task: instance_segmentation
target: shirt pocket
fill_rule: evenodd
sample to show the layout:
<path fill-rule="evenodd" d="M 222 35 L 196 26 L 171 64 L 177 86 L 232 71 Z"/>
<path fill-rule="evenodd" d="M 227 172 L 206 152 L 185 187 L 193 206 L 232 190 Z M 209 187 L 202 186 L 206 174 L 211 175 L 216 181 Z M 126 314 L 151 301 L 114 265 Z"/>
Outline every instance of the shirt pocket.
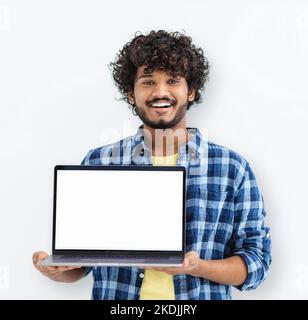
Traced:
<path fill-rule="evenodd" d="M 222 258 L 225 245 L 232 235 L 234 217 L 233 210 L 233 193 L 230 191 L 225 191 L 219 192 L 210 190 L 196 185 L 193 189 L 193 197 L 191 203 L 188 203 L 186 213 L 187 211 L 187 246 L 192 250 L 199 252 L 201 258 L 214 258 Z"/>
<path fill-rule="evenodd" d="M 232 191 L 225 191 L 219 192 L 197 186 L 195 186 L 188 191 L 187 202 L 187 216 L 188 220 L 201 221 L 205 221 L 209 223 L 214 223 L 222 219 L 222 221 L 230 221 L 230 214 L 233 210 L 233 195 Z"/>

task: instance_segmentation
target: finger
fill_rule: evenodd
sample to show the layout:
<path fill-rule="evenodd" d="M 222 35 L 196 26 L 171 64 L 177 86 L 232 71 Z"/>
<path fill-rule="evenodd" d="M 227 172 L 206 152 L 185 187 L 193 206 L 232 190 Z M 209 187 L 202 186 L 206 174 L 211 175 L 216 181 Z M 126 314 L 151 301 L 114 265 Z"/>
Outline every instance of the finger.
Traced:
<path fill-rule="evenodd" d="M 44 270 L 42 273 L 49 276 L 53 276 L 61 273 L 63 273 L 55 269 L 50 269 L 48 270 Z"/>
<path fill-rule="evenodd" d="M 42 266 L 42 268 L 44 271 L 45 272 L 50 272 L 50 273 L 58 271 L 57 267 L 53 266 Z"/>
<path fill-rule="evenodd" d="M 196 266 L 198 264 L 199 258 L 199 254 L 197 252 L 191 251 L 187 253 L 186 252 L 185 258 L 183 263 L 183 267 L 187 268 L 191 268 Z"/>
<path fill-rule="evenodd" d="M 36 251 L 38 252 L 34 252 L 32 256 L 32 260 L 34 263 L 38 262 L 41 255 L 42 255 L 42 251 Z"/>
<path fill-rule="evenodd" d="M 169 275 L 176 275 L 180 273 L 177 272 L 165 272 Z"/>
<path fill-rule="evenodd" d="M 55 277 L 63 273 L 64 271 L 56 269 L 56 267 L 50 267 L 47 269 L 46 267 L 42 272 L 43 274 L 50 277 Z"/>
<path fill-rule="evenodd" d="M 185 258 L 186 258 L 192 263 L 193 263 L 199 259 L 199 254 L 197 252 L 193 251 L 188 251 L 190 252 L 186 253 Z"/>
<path fill-rule="evenodd" d="M 142 267 L 143 269 L 148 270 L 156 270 L 159 268 L 157 267 L 147 266 L 149 267 Z"/>
<path fill-rule="evenodd" d="M 167 273 L 169 272 L 173 273 L 176 268 L 171 268 L 165 267 L 167 268 L 159 268 L 158 272 L 159 271 Z"/>
<path fill-rule="evenodd" d="M 68 270 L 66 268 L 68 267 L 65 266 L 55 266 L 51 268 L 54 268 L 49 270 L 53 271 L 54 270 L 58 272 L 62 272 Z"/>
<path fill-rule="evenodd" d="M 181 268 L 169 268 L 171 269 L 167 271 L 172 274 L 176 274 L 183 273 L 183 269 Z"/>
<path fill-rule="evenodd" d="M 188 259 L 186 256 L 182 264 L 182 268 L 186 269 L 187 268 L 189 267 L 190 263 L 189 257 Z"/>
<path fill-rule="evenodd" d="M 79 268 L 82 268 L 78 266 L 77 267 L 73 266 L 59 266 L 58 265 L 57 270 L 63 272 L 63 271 L 67 271 Z"/>
<path fill-rule="evenodd" d="M 165 268 L 159 267 L 153 267 L 152 270 L 162 272 L 166 271 L 165 270 Z"/>
<path fill-rule="evenodd" d="M 50 269 L 55 267 L 50 267 L 42 265 L 41 266 L 40 260 L 34 263 L 35 268 L 39 270 L 41 272 L 48 272 L 52 270 L 53 269 Z"/>
<path fill-rule="evenodd" d="M 162 272 L 163 270 L 163 268 L 155 267 L 148 267 L 147 270 L 159 271 Z"/>
<path fill-rule="evenodd" d="M 39 253 L 38 252 L 34 252 L 36 253 L 33 253 L 32 258 L 33 263 L 36 263 L 38 261 L 38 257 Z"/>
<path fill-rule="evenodd" d="M 47 253 L 42 251 L 37 251 L 39 252 L 35 252 L 32 257 L 33 263 L 36 263 L 41 260 L 45 259 L 48 255 Z"/>

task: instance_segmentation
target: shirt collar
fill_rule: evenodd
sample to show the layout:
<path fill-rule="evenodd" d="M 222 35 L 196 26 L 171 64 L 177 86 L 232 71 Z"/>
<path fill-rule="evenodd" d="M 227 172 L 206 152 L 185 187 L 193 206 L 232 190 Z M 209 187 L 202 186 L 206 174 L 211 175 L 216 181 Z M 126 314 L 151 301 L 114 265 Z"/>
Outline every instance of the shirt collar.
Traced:
<path fill-rule="evenodd" d="M 189 157 L 190 160 L 198 159 L 206 150 L 207 142 L 202 133 L 197 128 L 187 127 L 188 132 L 193 136 L 187 143 L 183 144 L 179 147 L 179 158 L 184 155 Z M 147 147 L 144 141 L 144 134 L 143 125 L 141 125 L 134 136 L 132 136 L 132 158 L 135 163 L 140 164 L 152 164 L 151 157 L 152 151 Z"/>

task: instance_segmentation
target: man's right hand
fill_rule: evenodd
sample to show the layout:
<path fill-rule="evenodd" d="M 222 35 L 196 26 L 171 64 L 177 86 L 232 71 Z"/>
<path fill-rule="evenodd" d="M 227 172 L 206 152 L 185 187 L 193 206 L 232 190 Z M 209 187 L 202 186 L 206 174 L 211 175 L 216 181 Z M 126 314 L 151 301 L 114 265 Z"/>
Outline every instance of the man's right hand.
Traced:
<path fill-rule="evenodd" d="M 82 267 L 68 266 L 42 266 L 39 262 L 43 260 L 48 257 L 47 253 L 42 251 L 38 251 L 33 254 L 32 259 L 34 267 L 38 270 L 45 276 L 55 281 L 68 282 L 72 282 L 78 280 L 82 278 L 83 272 Z M 69 272 L 67 272 L 72 270 L 76 270 L 75 271 Z"/>

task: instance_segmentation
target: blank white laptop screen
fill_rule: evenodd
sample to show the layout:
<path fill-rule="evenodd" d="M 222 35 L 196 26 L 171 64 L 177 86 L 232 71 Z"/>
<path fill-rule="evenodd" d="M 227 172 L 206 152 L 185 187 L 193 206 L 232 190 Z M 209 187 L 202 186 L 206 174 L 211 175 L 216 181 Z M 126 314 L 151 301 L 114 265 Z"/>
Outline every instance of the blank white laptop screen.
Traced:
<path fill-rule="evenodd" d="M 62 250 L 143 250 L 182 251 L 183 183 L 183 173 L 179 171 L 90 170 L 58 170 L 57 177 L 56 226 L 55 249 Z"/>

